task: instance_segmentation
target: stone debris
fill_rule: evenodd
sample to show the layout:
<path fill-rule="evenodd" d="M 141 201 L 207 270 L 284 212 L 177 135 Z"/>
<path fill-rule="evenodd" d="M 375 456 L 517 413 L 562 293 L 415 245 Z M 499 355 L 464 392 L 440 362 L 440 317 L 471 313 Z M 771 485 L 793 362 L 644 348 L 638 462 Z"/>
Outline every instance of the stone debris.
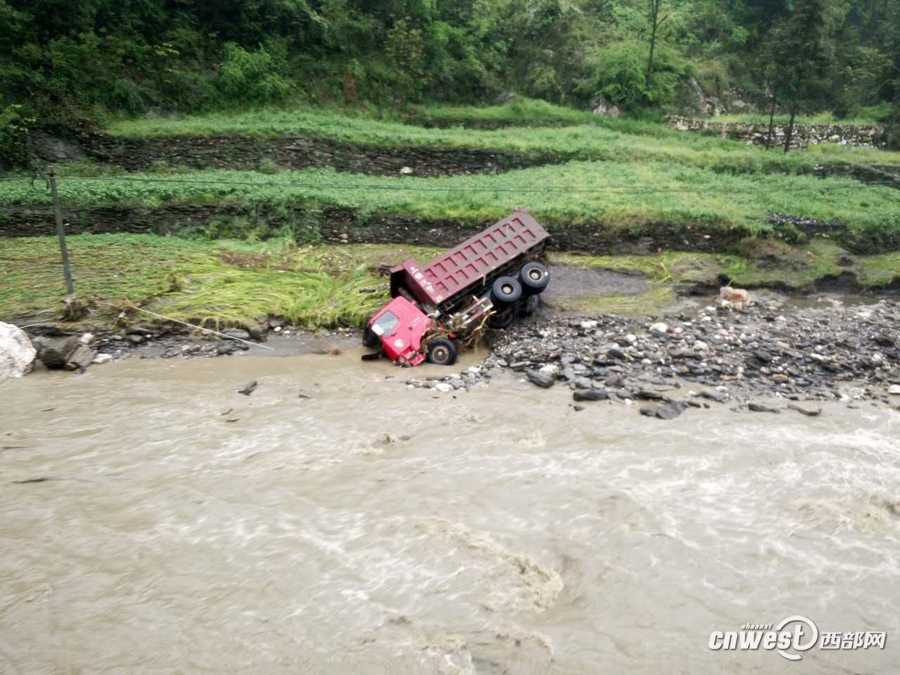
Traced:
<path fill-rule="evenodd" d="M 747 305 L 750 298 L 731 288 L 729 306 L 708 306 L 691 315 L 683 314 L 639 320 L 614 316 L 582 317 L 574 320 L 557 318 L 518 324 L 490 336 L 493 353 L 481 366 L 485 374 L 498 367 L 522 373 L 538 385 L 532 373 L 549 372 L 548 365 L 557 366 L 556 382 L 573 390 L 576 401 L 599 400 L 621 403 L 638 400 L 674 403 L 667 393 L 688 389 L 685 406 L 703 407 L 699 399 L 721 404 L 736 398 L 744 402 L 760 398 L 792 401 L 868 401 L 889 403 L 889 396 L 900 395 L 900 353 L 892 336 L 900 333 L 900 303 L 886 299 L 864 307 L 835 304 L 821 308 L 805 308 L 780 314 L 775 303 L 760 301 Z M 658 416 L 655 406 L 645 406 L 646 413 Z M 755 403 L 757 409 L 772 409 Z"/>

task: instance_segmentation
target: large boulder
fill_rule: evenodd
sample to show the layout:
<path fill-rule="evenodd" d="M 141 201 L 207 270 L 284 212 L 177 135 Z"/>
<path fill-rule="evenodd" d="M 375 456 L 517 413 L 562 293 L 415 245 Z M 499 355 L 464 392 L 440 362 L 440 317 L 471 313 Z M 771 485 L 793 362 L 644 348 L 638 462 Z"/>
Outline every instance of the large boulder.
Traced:
<path fill-rule="evenodd" d="M 600 115 L 612 117 L 617 117 L 622 113 L 618 106 L 612 103 L 602 96 L 600 96 L 591 105 L 592 112 L 596 115 Z"/>
<path fill-rule="evenodd" d="M 61 162 L 85 159 L 87 156 L 84 151 L 78 144 L 62 138 L 55 137 L 49 134 L 42 132 L 34 132 L 31 136 L 34 154 L 41 159 L 50 162 Z"/>
<path fill-rule="evenodd" d="M 37 353 L 28 336 L 19 328 L 12 324 L 0 322 L 0 380 L 8 378 L 19 378 L 31 372 Z"/>

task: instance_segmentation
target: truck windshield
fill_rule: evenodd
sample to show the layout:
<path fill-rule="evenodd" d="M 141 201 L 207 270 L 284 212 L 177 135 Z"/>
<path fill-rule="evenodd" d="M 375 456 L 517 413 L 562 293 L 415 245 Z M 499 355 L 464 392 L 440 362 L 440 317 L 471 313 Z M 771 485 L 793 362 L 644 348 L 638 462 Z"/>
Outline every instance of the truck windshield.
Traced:
<path fill-rule="evenodd" d="M 399 318 L 389 311 L 387 311 L 375 322 L 374 326 L 376 326 L 381 330 L 376 332 L 382 335 L 390 335 L 399 322 Z"/>

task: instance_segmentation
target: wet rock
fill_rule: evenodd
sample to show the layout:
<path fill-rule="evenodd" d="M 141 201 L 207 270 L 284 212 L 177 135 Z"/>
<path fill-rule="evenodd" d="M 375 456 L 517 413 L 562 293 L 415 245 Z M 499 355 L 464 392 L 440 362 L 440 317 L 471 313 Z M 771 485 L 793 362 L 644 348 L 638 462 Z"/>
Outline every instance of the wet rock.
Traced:
<path fill-rule="evenodd" d="M 130 343 L 136 346 L 144 343 L 146 339 L 144 335 L 140 334 L 129 334 L 125 337 Z"/>
<path fill-rule="evenodd" d="M 241 340 L 249 340 L 251 336 L 250 332 L 246 330 L 234 329 L 223 331 L 223 335 Z"/>
<path fill-rule="evenodd" d="M 89 367 L 94 361 L 95 354 L 91 348 L 84 344 L 79 342 L 74 350 L 66 361 L 65 368 L 71 371 L 80 371 Z"/>
<path fill-rule="evenodd" d="M 757 359 L 760 363 L 766 364 L 770 363 L 773 359 L 773 355 L 764 350 L 757 350 L 753 352 L 753 357 Z"/>
<path fill-rule="evenodd" d="M 672 402 L 660 405 L 656 405 L 644 406 L 640 408 L 640 414 L 649 417 L 654 417 L 665 420 L 670 420 L 676 418 L 682 414 L 687 407 L 685 404 L 677 402 Z"/>
<path fill-rule="evenodd" d="M 787 408 L 808 417 L 815 417 L 821 415 L 822 409 L 820 408 L 816 410 L 809 410 L 805 408 L 799 406 L 795 404 L 788 404 Z"/>
<path fill-rule="evenodd" d="M 549 377 L 553 378 L 557 378 L 559 374 L 559 367 L 554 364 L 548 364 L 540 368 L 538 372 Z"/>
<path fill-rule="evenodd" d="M 530 370 L 526 373 L 529 381 L 538 386 L 544 388 L 551 388 L 555 382 L 555 378 L 551 376 L 538 371 Z"/>
<path fill-rule="evenodd" d="M 219 355 L 229 355 L 234 353 L 237 349 L 236 344 L 230 341 L 226 341 L 216 347 L 216 353 Z"/>
<path fill-rule="evenodd" d="M 780 411 L 774 408 L 771 408 L 761 404 L 753 403 L 748 404 L 748 410 L 755 412 L 763 413 L 780 414 Z"/>
<path fill-rule="evenodd" d="M 64 369 L 69 358 L 79 345 L 78 338 L 73 336 L 68 338 L 39 338 L 37 341 L 37 356 L 48 369 Z"/>
<path fill-rule="evenodd" d="M 259 383 L 255 380 L 249 382 L 243 386 L 237 389 L 237 393 L 242 394 L 248 396 L 252 394 L 256 389 Z"/>
<path fill-rule="evenodd" d="M 268 324 L 248 322 L 245 326 L 248 336 L 254 340 L 261 342 L 265 342 L 268 337 Z"/>
<path fill-rule="evenodd" d="M 28 337 L 21 329 L 12 324 L 0 322 L 0 380 L 11 378 L 19 378 L 31 372 L 37 354 L 37 350 Z"/>
<path fill-rule="evenodd" d="M 593 401 L 608 400 L 609 398 L 608 390 L 604 389 L 590 389 L 592 390 L 580 391 L 575 391 L 573 395 L 573 401 Z"/>
<path fill-rule="evenodd" d="M 714 391 L 708 390 L 704 390 L 698 393 L 702 397 L 720 403 L 724 403 L 728 400 L 728 396 L 723 392 Z"/>

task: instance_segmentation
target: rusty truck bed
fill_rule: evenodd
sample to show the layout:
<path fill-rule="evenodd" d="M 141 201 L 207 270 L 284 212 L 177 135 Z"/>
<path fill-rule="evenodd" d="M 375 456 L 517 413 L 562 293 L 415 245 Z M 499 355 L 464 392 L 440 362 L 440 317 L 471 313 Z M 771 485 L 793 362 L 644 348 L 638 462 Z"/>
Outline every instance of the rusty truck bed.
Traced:
<path fill-rule="evenodd" d="M 509 262 L 523 255 L 539 252 L 550 235 L 526 210 L 517 210 L 509 216 L 470 238 L 424 265 L 420 267 L 412 257 L 391 271 L 391 294 L 396 297 L 401 287 L 405 287 L 423 304 L 438 307 L 454 301 L 475 286 L 483 286 Z"/>

